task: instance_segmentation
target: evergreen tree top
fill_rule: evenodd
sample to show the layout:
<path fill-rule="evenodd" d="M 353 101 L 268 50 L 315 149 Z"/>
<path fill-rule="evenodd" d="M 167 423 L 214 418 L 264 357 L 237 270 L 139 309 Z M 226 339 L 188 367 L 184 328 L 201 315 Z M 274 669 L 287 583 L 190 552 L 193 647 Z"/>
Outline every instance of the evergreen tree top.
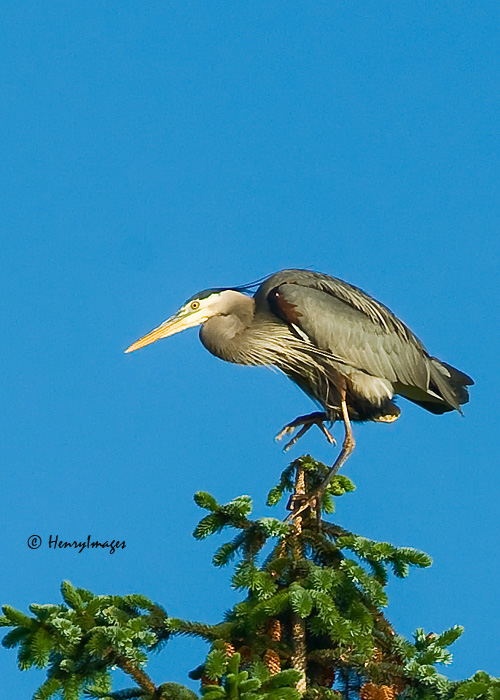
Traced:
<path fill-rule="evenodd" d="M 232 538 L 218 547 L 212 561 L 218 568 L 234 562 L 231 585 L 244 595 L 215 625 L 169 617 L 164 608 L 141 595 L 95 595 L 66 581 L 60 586 L 64 604 L 31 605 L 29 616 L 5 604 L 0 625 L 11 628 L 2 641 L 5 648 L 17 647 L 19 669 L 47 668 L 47 679 L 33 695 L 33 700 L 96 698 L 162 700 L 194 700 L 197 696 L 190 688 L 174 683 L 156 684 L 144 670 L 150 655 L 178 635 L 189 635 L 206 640 L 210 648 L 205 661 L 189 675 L 201 681 L 201 697 L 205 700 L 309 700 L 479 700 L 500 700 L 500 681 L 481 671 L 465 682 L 451 682 L 435 668 L 453 661 L 448 648 L 464 631 L 457 625 L 437 635 L 418 629 L 411 641 L 397 634 L 383 612 L 388 602 L 385 589 L 390 573 L 404 579 L 412 567 L 430 567 L 431 557 L 416 549 L 375 541 L 348 531 L 320 516 L 334 513 L 334 499 L 355 490 L 349 478 L 337 474 L 328 487 L 320 503 L 286 522 L 274 517 L 251 518 L 252 502 L 249 496 L 240 496 L 222 505 L 210 494 L 199 491 L 194 500 L 206 512 L 193 533 L 197 540 L 232 531 Z M 269 492 L 268 505 L 276 506 L 287 492 L 292 508 L 321 482 L 327 467 L 307 456 L 294 461 L 284 471 L 278 484 Z M 112 670 L 119 667 L 134 683 L 133 687 L 113 691 Z"/>

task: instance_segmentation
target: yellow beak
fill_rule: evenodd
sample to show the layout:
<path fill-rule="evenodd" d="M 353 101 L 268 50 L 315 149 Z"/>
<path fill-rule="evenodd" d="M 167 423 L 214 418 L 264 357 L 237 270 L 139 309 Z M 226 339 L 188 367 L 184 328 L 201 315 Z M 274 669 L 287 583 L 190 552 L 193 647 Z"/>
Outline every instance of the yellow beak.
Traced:
<path fill-rule="evenodd" d="M 186 317 L 180 317 L 176 315 L 172 317 L 143 337 L 138 340 L 125 350 L 125 353 L 129 353 L 152 343 L 159 339 L 167 337 L 191 327 L 195 325 L 199 325 L 199 321 L 193 324 L 193 319 Z"/>

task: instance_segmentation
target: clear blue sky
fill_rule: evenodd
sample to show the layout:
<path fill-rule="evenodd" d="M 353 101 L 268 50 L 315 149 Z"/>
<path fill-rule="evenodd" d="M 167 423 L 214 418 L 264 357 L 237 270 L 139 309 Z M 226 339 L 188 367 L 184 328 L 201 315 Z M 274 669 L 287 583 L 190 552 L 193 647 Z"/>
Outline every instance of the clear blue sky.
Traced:
<path fill-rule="evenodd" d="M 500 106 L 500 9 L 497 2 L 250 2 L 19 2 L 4 5 L 0 32 L 1 140 L 2 470 L 1 599 L 24 610 L 30 602 L 58 602 L 62 578 L 99 593 L 141 592 L 166 606 L 170 614 L 216 622 L 237 595 L 228 591 L 229 570 L 214 570 L 209 562 L 216 542 L 196 543 L 190 535 L 200 515 L 191 495 L 202 488 L 225 500 L 246 492 L 254 497 L 257 515 L 269 514 L 262 501 L 289 459 L 273 441 L 273 434 L 287 421 L 311 408 L 308 399 L 278 373 L 224 364 L 205 352 L 193 330 L 126 356 L 122 350 L 177 309 L 193 293 L 207 287 L 241 284 L 290 265 L 320 270 L 351 281 L 386 303 L 421 337 L 430 352 L 472 375 L 477 383 L 464 414 L 438 417 L 402 401 L 403 417 L 393 425 L 357 426 L 357 448 L 345 471 L 359 487 L 339 505 L 338 522 L 363 535 L 423 549 L 436 559 L 433 567 L 391 584 L 388 615 L 402 634 L 420 626 L 437 631 L 460 622 L 467 632 L 456 645 L 451 677 L 467 677 L 479 667 L 500 676 L 498 626 L 500 615 L 498 541 L 498 322 Z M 153 664 L 155 681 L 180 680 L 203 659 L 203 644 L 175 641 Z M 87 537 L 126 539 L 127 549 L 114 554 L 47 550 L 49 533 L 68 539 Z M 4 696 L 29 698 L 41 674 L 17 672 L 13 652 L 0 653 Z M 328 462 L 335 454 L 313 430 L 290 457 L 307 451 Z M 38 551 L 29 551 L 25 540 L 34 533 L 46 540 Z"/>

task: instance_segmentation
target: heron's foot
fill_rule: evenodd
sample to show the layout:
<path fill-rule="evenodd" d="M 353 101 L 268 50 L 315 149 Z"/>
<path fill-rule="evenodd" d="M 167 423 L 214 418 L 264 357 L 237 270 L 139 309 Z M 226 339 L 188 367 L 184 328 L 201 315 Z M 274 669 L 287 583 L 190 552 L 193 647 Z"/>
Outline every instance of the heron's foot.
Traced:
<path fill-rule="evenodd" d="M 288 424 L 276 435 L 275 439 L 279 442 L 284 436 L 292 435 L 295 430 L 300 427 L 300 429 L 294 437 L 284 446 L 283 451 L 287 452 L 313 425 L 317 425 L 331 444 L 336 446 L 336 441 L 323 423 L 330 422 L 326 414 L 321 412 L 315 412 L 311 414 L 300 416 Z"/>
<path fill-rule="evenodd" d="M 296 518 L 303 515 L 304 511 L 309 508 L 313 508 L 318 520 L 321 518 L 321 499 L 326 487 L 322 485 L 311 494 L 309 496 L 303 495 L 292 495 L 287 505 L 287 509 L 292 511 L 285 519 L 284 522 L 292 522 Z"/>

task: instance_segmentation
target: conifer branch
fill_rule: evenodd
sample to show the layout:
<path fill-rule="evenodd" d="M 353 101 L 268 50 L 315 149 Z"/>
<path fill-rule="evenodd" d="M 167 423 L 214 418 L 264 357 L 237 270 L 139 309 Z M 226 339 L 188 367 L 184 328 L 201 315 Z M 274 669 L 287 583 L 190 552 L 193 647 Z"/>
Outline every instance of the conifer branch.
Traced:
<path fill-rule="evenodd" d="M 116 664 L 126 673 L 144 690 L 152 697 L 154 697 L 156 690 L 156 686 L 146 672 L 134 664 L 124 656 L 119 654 L 115 656 Z M 157 700 L 165 700 L 164 698 L 160 698 Z"/>
<path fill-rule="evenodd" d="M 173 635 L 182 635 L 196 637 L 210 641 L 223 638 L 227 632 L 228 625 L 225 623 L 220 623 L 215 625 L 211 625 L 195 621 L 184 620 L 179 618 L 169 618 L 168 623 L 169 629 Z"/>

